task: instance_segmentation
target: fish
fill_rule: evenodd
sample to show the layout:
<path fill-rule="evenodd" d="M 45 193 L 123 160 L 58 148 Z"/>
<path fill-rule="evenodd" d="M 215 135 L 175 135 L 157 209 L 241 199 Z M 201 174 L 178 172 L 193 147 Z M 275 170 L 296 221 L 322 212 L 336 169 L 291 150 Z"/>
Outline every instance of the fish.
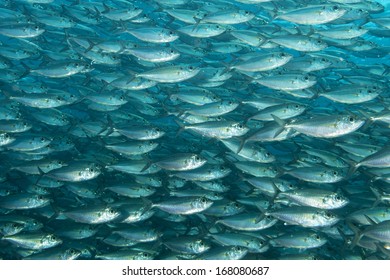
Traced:
<path fill-rule="evenodd" d="M 159 202 L 150 206 L 153 208 L 157 208 L 163 211 L 167 212 L 171 214 L 176 214 L 189 215 L 195 213 L 199 213 L 207 209 L 213 205 L 213 201 L 210 200 L 204 197 L 179 197 L 177 198 L 172 198 L 168 200 Z"/>
<path fill-rule="evenodd" d="M 333 21 L 343 16 L 347 11 L 346 9 L 338 5 L 331 5 L 315 5 L 291 10 L 284 13 L 278 16 L 279 18 L 295 23 L 304 25 L 325 24 Z"/>
<path fill-rule="evenodd" d="M 193 260 L 366 259 L 389 260 L 388 232 L 390 191 L 389 138 L 390 121 L 389 84 L 389 5 L 383 0 L 320 0 L 316 1 L 236 0 L 191 1 L 187 0 L 111 1 L 59 0 L 0 1 L 0 194 L 0 260 L 28 259 L 51 260 L 75 259 L 134 260 Z"/>

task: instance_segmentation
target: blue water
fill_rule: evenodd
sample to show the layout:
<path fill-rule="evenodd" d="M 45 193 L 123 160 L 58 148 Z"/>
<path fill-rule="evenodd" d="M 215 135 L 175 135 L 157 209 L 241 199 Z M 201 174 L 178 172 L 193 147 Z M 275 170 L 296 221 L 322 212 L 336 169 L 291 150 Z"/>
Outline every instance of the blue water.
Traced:
<path fill-rule="evenodd" d="M 250 4 L 237 1 L 124 1 L 59 1 L 18 0 L 0 2 L 0 259 L 346 259 L 388 259 L 389 235 L 377 236 L 382 227 L 388 232 L 389 210 L 388 198 L 389 188 L 389 70 L 390 28 L 388 22 L 390 3 L 386 0 L 345 5 L 330 1 L 271 1 L 267 3 Z M 349 125 L 339 131 L 339 137 L 315 135 L 289 127 L 302 121 L 338 115 L 351 117 L 363 123 L 349 132 Z M 303 24 L 282 16 L 308 6 L 345 9 L 345 14 L 321 24 Z M 320 205 L 286 198 L 294 189 L 323 191 L 346 200 L 345 206 L 330 207 L 325 196 Z M 243 61 L 283 52 L 292 57 L 288 63 L 265 70 L 242 71 L 237 68 Z M 316 51 L 302 50 L 271 41 L 287 35 L 326 42 L 326 47 Z M 339 102 L 320 95 L 329 92 L 343 92 L 349 88 L 359 93 L 375 93 L 371 100 Z M 320 32 L 344 27 L 361 27 L 367 33 L 348 39 L 328 38 Z M 305 111 L 286 117 L 285 112 L 275 111 L 265 119 L 251 119 L 270 106 L 284 106 L 304 105 Z M 323 58 L 330 63 L 317 71 L 291 64 L 302 59 L 318 62 Z M 262 40 L 258 45 L 233 35 L 246 30 L 256 32 Z M 382 152 L 387 156 L 387 163 L 369 165 L 366 161 L 370 155 Z M 207 24 L 222 31 L 216 36 L 194 35 Z M 292 209 L 310 212 L 298 218 L 282 217 L 276 213 Z M 287 87 L 303 81 L 307 75 L 315 82 L 294 92 Z M 223 137 L 217 128 L 200 131 L 197 122 L 207 126 L 225 124 L 220 130 L 231 135 Z M 286 75 L 297 77 L 272 86 L 266 84 L 271 79 Z M 270 138 L 249 139 L 256 133 L 274 127 Z M 232 23 L 233 12 L 241 15 L 247 10 L 253 18 Z M 152 30 L 164 34 L 157 39 L 134 35 L 141 30 L 144 35 Z M 188 158 L 192 155 L 204 160 L 203 166 L 190 167 Z M 232 218 L 243 219 L 252 216 L 245 225 L 228 225 Z M 224 111 L 219 102 L 233 102 L 237 107 Z M 199 11 L 184 19 L 170 14 L 186 10 L 186 14 Z M 333 182 L 327 181 L 325 174 L 336 174 L 341 178 Z M 233 134 L 232 122 L 247 131 Z M 186 158 L 170 168 L 165 161 Z M 158 62 L 167 52 L 178 57 Z M 217 16 L 224 11 L 232 13 L 220 22 Z M 285 140 L 276 138 L 287 129 L 291 130 Z M 314 179 L 306 175 L 316 173 L 319 169 L 325 171 Z M 211 111 L 199 111 L 211 103 L 215 105 Z M 236 147 L 230 148 L 223 141 L 236 141 Z M 267 221 L 271 222 L 262 228 L 249 229 Z M 311 216 L 313 220 L 326 217 L 324 222 L 310 223 Z M 182 67 L 163 75 L 161 70 Z M 181 28 L 193 24 L 187 35 Z M 191 70 L 197 74 L 179 79 Z M 306 170 L 302 176 L 291 171 Z M 142 56 L 133 52 L 146 50 Z M 282 236 L 291 240 L 282 243 Z M 143 130 L 142 137 L 136 131 Z"/>

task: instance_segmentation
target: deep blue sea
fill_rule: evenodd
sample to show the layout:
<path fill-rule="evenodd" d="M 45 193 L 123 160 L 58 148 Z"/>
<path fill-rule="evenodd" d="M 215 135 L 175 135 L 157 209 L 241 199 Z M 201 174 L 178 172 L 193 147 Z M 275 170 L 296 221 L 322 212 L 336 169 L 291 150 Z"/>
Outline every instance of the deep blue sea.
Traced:
<path fill-rule="evenodd" d="M 285 0 L 152 0 L 142 1 L 120 0 L 2 0 L 0 4 L 0 259 L 15 260 L 29 259 L 52 260 L 79 259 L 130 260 L 249 260 L 258 259 L 346 260 L 389 259 L 390 229 L 390 54 L 390 0 Z"/>

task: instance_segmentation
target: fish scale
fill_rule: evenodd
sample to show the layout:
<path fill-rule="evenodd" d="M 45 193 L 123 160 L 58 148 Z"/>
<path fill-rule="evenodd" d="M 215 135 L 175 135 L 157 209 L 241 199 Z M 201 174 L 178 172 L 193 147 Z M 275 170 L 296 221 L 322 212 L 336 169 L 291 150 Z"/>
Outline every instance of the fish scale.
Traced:
<path fill-rule="evenodd" d="M 0 139 L 0 259 L 113 259 L 118 260 L 181 259 L 389 259 L 386 244 L 389 240 L 389 142 L 390 74 L 388 48 L 390 44 L 389 7 L 385 0 L 290 0 L 204 0 L 95 1 L 83 0 L 9 0 L 0 2 Z"/>

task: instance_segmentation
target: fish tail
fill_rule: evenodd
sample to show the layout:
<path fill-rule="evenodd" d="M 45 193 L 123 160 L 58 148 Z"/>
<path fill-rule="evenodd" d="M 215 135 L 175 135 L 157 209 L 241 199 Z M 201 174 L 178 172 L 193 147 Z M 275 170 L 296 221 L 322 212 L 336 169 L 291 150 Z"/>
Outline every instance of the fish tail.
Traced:
<path fill-rule="evenodd" d="M 275 132 L 274 137 L 274 138 L 278 136 L 281 132 L 282 133 L 285 128 L 286 124 L 286 122 L 281 119 L 273 114 L 271 114 L 271 115 L 276 123 L 281 127 Z"/>
<path fill-rule="evenodd" d="M 359 242 L 363 235 L 362 236 L 361 230 L 354 225 L 353 226 L 352 222 L 347 222 L 348 225 L 355 234 L 355 236 L 353 240 L 352 241 L 350 248 L 352 249 L 357 245 L 358 245 Z"/>

